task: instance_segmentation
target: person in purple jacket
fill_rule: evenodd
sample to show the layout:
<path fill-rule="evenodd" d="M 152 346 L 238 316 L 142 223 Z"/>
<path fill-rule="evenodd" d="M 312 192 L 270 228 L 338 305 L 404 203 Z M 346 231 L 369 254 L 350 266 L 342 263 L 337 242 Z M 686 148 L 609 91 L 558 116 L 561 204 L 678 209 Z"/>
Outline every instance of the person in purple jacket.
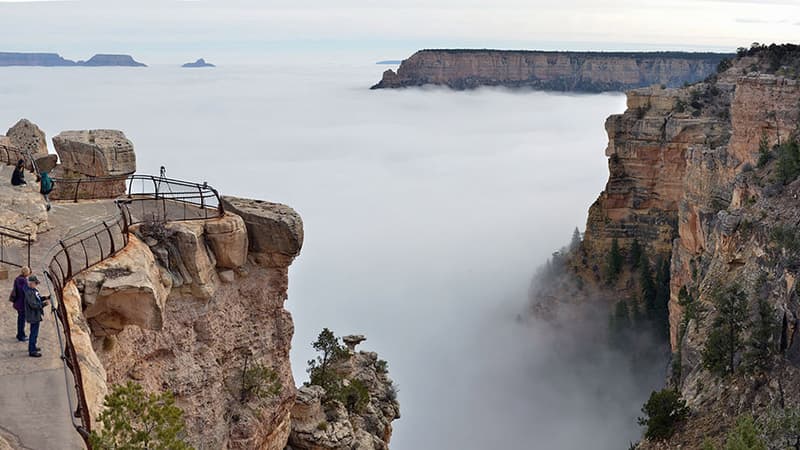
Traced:
<path fill-rule="evenodd" d="M 25 333 L 25 293 L 27 286 L 28 288 L 27 278 L 31 273 L 30 267 L 23 267 L 20 274 L 15 279 L 11 296 L 13 300 L 13 305 L 18 314 L 17 323 L 17 333 L 16 337 L 18 341 L 23 342 L 27 340 Z"/>

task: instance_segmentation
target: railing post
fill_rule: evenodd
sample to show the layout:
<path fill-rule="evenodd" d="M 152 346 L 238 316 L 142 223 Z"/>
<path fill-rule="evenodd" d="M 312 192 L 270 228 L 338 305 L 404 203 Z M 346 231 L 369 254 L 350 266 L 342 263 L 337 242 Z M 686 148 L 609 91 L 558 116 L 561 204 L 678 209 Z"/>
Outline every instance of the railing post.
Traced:
<path fill-rule="evenodd" d="M 72 270 L 72 264 L 70 255 L 66 246 L 63 241 L 64 240 L 59 240 L 59 244 L 62 248 L 63 249 L 67 264 L 67 272 L 65 276 L 65 281 L 72 278 L 73 273 Z"/>

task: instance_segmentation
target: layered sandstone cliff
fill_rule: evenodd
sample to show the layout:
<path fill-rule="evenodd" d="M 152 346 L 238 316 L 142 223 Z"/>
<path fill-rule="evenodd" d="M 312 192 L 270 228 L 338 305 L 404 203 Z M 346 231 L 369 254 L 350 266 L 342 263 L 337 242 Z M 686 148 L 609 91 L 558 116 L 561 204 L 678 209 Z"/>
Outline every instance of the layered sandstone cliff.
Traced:
<path fill-rule="evenodd" d="M 289 264 L 299 253 L 303 239 L 301 218 L 290 208 L 278 204 L 229 198 L 225 204 L 250 204 L 247 218 L 231 213 L 214 219 L 168 223 L 146 222 L 133 228 L 129 244 L 118 254 L 79 274 L 65 289 L 65 299 L 71 318 L 73 340 L 79 353 L 87 399 L 93 418 L 102 410 L 102 400 L 112 385 L 134 380 L 150 392 L 172 392 L 185 417 L 189 442 L 197 449 L 218 449 L 222 448 L 283 450 L 288 440 L 295 389 L 289 359 L 293 325 L 290 313 L 282 306 L 287 297 Z M 278 393 L 262 396 L 245 396 L 242 381 L 248 366 L 259 365 L 276 374 Z"/>
<path fill-rule="evenodd" d="M 591 209 L 581 247 L 568 255 L 567 272 L 559 281 L 536 292 L 537 311 L 549 311 L 548 303 L 602 300 L 636 302 L 643 292 L 628 268 L 611 284 L 601 274 L 616 240 L 623 256 L 629 256 L 635 240 L 643 246 L 648 259 L 669 258 L 669 342 L 673 363 L 667 380 L 689 404 L 690 418 L 667 443 L 641 442 L 639 448 L 699 448 L 706 438 L 719 445 L 738 415 L 753 414 L 758 422 L 777 411 L 800 406 L 800 395 L 792 386 L 800 382 L 799 295 L 798 284 L 800 253 L 800 210 L 796 207 L 800 186 L 793 164 L 797 157 L 785 144 L 798 140 L 800 129 L 800 84 L 795 71 L 800 65 L 800 48 L 793 46 L 776 46 L 746 51 L 719 75 L 683 89 L 641 89 L 628 92 L 628 108 L 623 114 L 610 117 L 606 123 L 609 136 L 609 182 Z M 712 374 L 703 363 L 703 352 L 719 312 L 714 302 L 726 288 L 740 291 L 747 302 L 747 314 L 731 374 L 723 377 Z M 762 338 L 767 368 L 747 369 L 748 347 L 753 343 L 759 301 L 766 301 L 772 312 L 763 320 L 775 334 Z M 682 305 L 681 291 L 695 302 L 691 315 Z"/>
<path fill-rule="evenodd" d="M 372 89 L 418 86 L 429 84 L 446 86 L 456 89 L 466 89 L 487 86 L 527 87 L 544 90 L 597 92 L 608 91 L 619 91 L 656 84 L 674 87 L 702 80 L 715 72 L 720 61 L 733 55 L 710 53 L 690 53 L 670 52 L 630 53 L 515 51 L 488 50 L 421 50 L 402 62 L 396 73 L 390 69 L 384 72 L 382 80 Z"/>

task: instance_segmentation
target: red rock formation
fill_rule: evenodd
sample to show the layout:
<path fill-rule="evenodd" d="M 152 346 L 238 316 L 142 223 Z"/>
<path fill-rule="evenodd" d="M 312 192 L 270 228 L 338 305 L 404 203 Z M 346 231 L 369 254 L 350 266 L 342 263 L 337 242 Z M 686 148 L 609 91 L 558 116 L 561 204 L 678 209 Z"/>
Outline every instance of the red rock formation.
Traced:
<path fill-rule="evenodd" d="M 707 53 L 677 53 L 673 52 L 635 53 L 563 52 L 482 50 L 422 50 L 403 61 L 396 74 L 393 70 L 384 71 L 383 78 L 373 89 L 418 86 L 429 84 L 445 85 L 458 90 L 486 86 L 532 87 L 538 89 L 562 91 L 618 91 L 657 84 L 664 84 L 671 87 L 701 80 L 714 72 L 721 60 L 732 55 Z"/>

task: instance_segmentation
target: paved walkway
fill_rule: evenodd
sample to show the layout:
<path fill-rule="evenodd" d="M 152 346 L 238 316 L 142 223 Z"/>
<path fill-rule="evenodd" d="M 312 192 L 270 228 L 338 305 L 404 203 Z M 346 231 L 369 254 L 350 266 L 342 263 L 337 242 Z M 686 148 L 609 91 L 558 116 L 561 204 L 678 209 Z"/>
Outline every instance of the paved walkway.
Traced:
<path fill-rule="evenodd" d="M 71 412 L 67 397 L 68 392 L 75 402 L 71 386 L 74 382 L 70 373 L 68 390 L 55 327 L 55 317 L 48 311 L 40 330 L 39 346 L 42 350 L 43 358 L 30 358 L 27 354 L 27 343 L 18 342 L 15 338 L 16 328 L 16 312 L 7 301 L 13 279 L 19 273 L 16 268 L 10 267 L 9 280 L 0 281 L 0 392 L 0 433 L 14 448 L 38 450 L 67 450 L 84 448 L 83 442 L 71 423 Z M 49 215 L 52 230 L 41 234 L 32 248 L 31 261 L 34 273 L 42 280 L 43 260 L 49 249 L 63 237 L 78 229 L 116 212 L 113 202 L 106 201 L 73 203 L 54 203 Z M 4 182 L 8 169 L 0 170 L 0 183 Z M 43 285 L 41 290 L 46 294 L 47 288 Z"/>

